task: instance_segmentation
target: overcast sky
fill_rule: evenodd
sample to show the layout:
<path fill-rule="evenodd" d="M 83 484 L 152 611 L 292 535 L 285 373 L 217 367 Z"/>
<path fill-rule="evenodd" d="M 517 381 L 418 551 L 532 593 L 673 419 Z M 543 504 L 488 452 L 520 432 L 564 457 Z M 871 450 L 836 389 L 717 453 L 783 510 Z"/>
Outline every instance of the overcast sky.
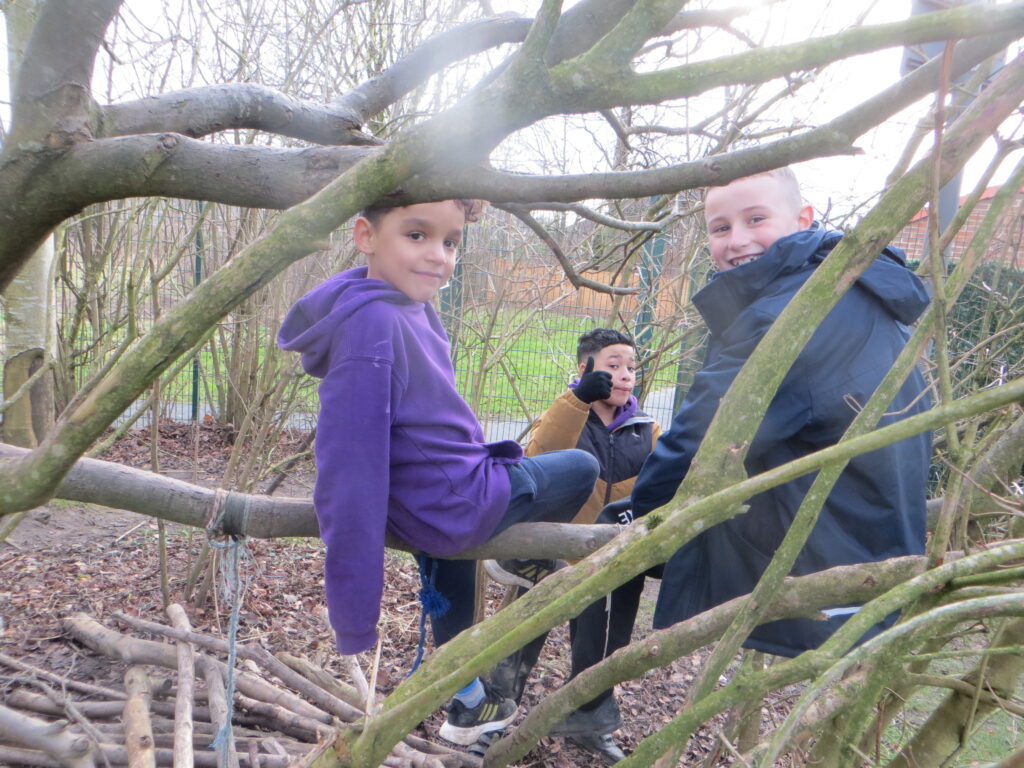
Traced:
<path fill-rule="evenodd" d="M 835 208 L 845 210 L 851 206 L 851 201 L 864 201 L 880 189 L 926 105 L 921 103 L 862 138 L 857 144 L 865 153 L 856 157 L 829 158 L 804 163 L 796 168 L 807 200 L 820 210 L 828 209 L 830 201 Z M 851 25 L 860 15 L 865 14 L 865 23 L 876 24 L 902 20 L 910 14 L 910 0 L 883 0 L 875 3 L 853 0 L 785 0 L 769 4 L 739 0 L 722 0 L 720 6 L 751 5 L 752 12 L 735 25 L 752 38 L 770 45 L 797 41 L 838 31 Z M 898 80 L 902 51 L 894 49 L 858 57 L 829 67 L 818 82 L 804 88 L 792 104 L 800 119 L 809 124 L 823 123 Z M 561 139 L 542 143 L 579 152 L 579 157 L 568 163 L 568 170 L 592 168 L 600 160 L 588 159 L 589 150 L 568 133 Z M 492 7 L 497 11 L 511 10 L 523 14 L 535 12 L 540 0 L 492 0 Z M 964 189 L 972 187 L 993 152 L 991 142 L 967 168 Z M 734 38 L 724 34 L 719 36 L 723 48 L 707 47 L 705 57 L 742 49 Z M 0 57 L 0 100 L 6 102 L 6 57 Z M 125 5 L 137 11 L 146 7 L 150 0 L 128 0 Z M 0 117 L 7 125 L 8 115 L 5 103 L 0 110 Z M 0 44 L 6 44 L 0 27 Z M 1007 175 L 1005 169 L 998 180 Z"/>

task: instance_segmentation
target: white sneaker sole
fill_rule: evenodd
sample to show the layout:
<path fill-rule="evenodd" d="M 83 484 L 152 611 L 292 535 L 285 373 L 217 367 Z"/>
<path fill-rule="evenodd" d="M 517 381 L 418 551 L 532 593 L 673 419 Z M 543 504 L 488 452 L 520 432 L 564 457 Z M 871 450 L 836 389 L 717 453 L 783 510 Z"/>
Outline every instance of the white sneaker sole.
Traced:
<path fill-rule="evenodd" d="M 439 730 L 439 736 L 449 742 L 462 746 L 470 746 L 476 743 L 484 733 L 500 730 L 511 724 L 518 714 L 518 710 L 503 720 L 490 721 L 471 727 L 456 727 L 446 720 Z"/>
<path fill-rule="evenodd" d="M 509 586 L 519 586 L 529 589 L 535 586 L 533 582 L 502 569 L 498 564 L 496 560 L 490 559 L 483 561 L 484 569 L 491 579 L 497 583 Z"/>

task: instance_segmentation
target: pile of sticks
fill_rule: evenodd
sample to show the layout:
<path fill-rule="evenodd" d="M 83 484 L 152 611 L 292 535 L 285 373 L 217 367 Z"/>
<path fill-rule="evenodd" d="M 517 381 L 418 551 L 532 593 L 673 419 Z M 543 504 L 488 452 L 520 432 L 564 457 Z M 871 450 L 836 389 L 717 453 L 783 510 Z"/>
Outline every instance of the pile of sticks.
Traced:
<path fill-rule="evenodd" d="M 226 657 L 229 649 L 225 639 L 193 631 L 183 608 L 175 603 L 168 608 L 171 627 L 118 613 L 112 616 L 129 629 L 167 638 L 167 642 L 142 639 L 110 629 L 86 614 L 73 614 L 62 621 L 68 635 L 97 653 L 128 664 L 123 690 L 77 682 L 0 654 L 0 665 L 16 671 L 4 677 L 17 681 L 0 706 L 0 765 L 87 768 L 118 765 L 217 768 L 305 768 L 330 749 L 344 726 L 364 723 L 367 703 L 376 703 L 361 673 L 353 674 L 354 686 L 344 683 L 304 659 L 286 654 L 273 654 L 258 644 L 238 644 L 234 652 L 240 663 L 234 671 L 233 705 L 229 710 L 225 686 L 228 668 L 218 657 Z M 383 765 L 392 768 L 479 768 L 480 759 L 410 735 L 393 749 Z M 170 678 L 152 669 L 174 670 Z M 222 737 L 215 750 L 212 745 L 219 733 Z M 231 711 L 231 728 L 224 726 Z"/>

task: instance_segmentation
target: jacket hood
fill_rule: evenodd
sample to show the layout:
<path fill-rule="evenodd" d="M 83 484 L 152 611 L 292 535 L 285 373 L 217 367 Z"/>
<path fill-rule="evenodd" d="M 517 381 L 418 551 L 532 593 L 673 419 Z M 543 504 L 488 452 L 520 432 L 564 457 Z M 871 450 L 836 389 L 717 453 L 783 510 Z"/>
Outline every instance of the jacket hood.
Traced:
<path fill-rule="evenodd" d="M 322 378 L 326 375 L 330 350 L 340 324 L 367 303 L 382 300 L 397 304 L 410 304 L 414 301 L 385 281 L 367 278 L 368 267 L 363 266 L 335 274 L 303 296 L 289 311 L 282 324 L 277 337 L 279 345 L 282 349 L 301 352 L 301 363 L 305 371 L 311 375 Z"/>
<path fill-rule="evenodd" d="M 635 396 L 631 395 L 626 403 L 618 409 L 613 420 L 607 427 L 609 431 L 614 431 L 631 419 L 639 410 L 638 402 Z"/>
<path fill-rule="evenodd" d="M 720 333 L 735 320 L 737 315 L 772 285 L 785 278 L 817 267 L 842 239 L 842 232 L 825 229 L 816 221 L 811 227 L 779 239 L 757 260 L 733 269 L 716 273 L 709 284 L 692 298 L 713 333 Z M 874 297 L 885 310 L 901 323 L 908 325 L 916 321 L 931 300 L 923 283 L 907 266 L 903 250 L 889 245 L 857 280 L 856 285 Z"/>

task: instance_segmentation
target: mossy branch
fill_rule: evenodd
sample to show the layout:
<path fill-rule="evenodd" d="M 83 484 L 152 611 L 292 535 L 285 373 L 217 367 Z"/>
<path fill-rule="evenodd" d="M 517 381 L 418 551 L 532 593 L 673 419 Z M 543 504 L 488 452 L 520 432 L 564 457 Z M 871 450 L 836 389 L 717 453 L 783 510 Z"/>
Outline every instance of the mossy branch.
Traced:
<path fill-rule="evenodd" d="M 649 670 L 666 665 L 713 642 L 739 613 L 749 596 L 741 596 L 670 627 L 653 632 L 641 641 L 621 649 L 569 681 L 557 691 L 547 696 L 530 711 L 514 732 L 491 747 L 487 753 L 488 768 L 501 768 L 522 757 L 558 722 L 579 705 L 619 682 L 639 677 Z M 802 617 L 815 618 L 819 615 L 815 606 L 829 605 L 842 600 L 869 600 L 921 573 L 926 560 L 919 556 L 898 558 L 884 562 L 838 567 L 807 576 L 788 578 L 778 600 L 768 608 L 765 620 Z"/>
<path fill-rule="evenodd" d="M 1024 3 L 989 8 L 984 14 L 969 6 L 922 15 L 901 22 L 859 27 L 832 35 L 782 46 L 762 48 L 651 73 L 635 74 L 620 65 L 615 76 L 590 54 L 563 64 L 552 71 L 552 83 L 570 103 L 586 103 L 589 110 L 627 104 L 640 105 L 691 97 L 717 87 L 740 84 L 758 84 L 799 71 L 820 67 L 848 57 L 896 46 L 914 45 L 934 41 L 1011 33 L 1016 37 L 1024 27 Z M 603 50 L 599 42 L 592 51 Z"/>
<path fill-rule="evenodd" d="M 471 195 L 494 201 L 528 203 L 539 200 L 568 202 L 597 197 L 641 197 L 656 194 L 673 194 L 679 190 L 724 183 L 746 175 L 821 156 L 857 153 L 852 141 L 929 93 L 937 81 L 939 68 L 937 60 L 926 64 L 883 91 L 825 124 L 795 136 L 694 161 L 651 170 L 546 176 L 504 173 L 489 168 L 453 169 L 451 173 L 431 179 L 416 178 L 403 185 L 404 198 L 410 201 Z M 953 65 L 954 74 L 964 72 L 1002 48 L 1014 38 L 1011 33 L 964 41 L 957 46 Z M 576 109 L 565 93 L 559 93 L 562 109 Z"/>
<path fill-rule="evenodd" d="M 475 676 L 485 673 L 498 661 L 552 627 L 576 615 L 591 602 L 654 565 L 665 560 L 697 533 L 736 514 L 739 505 L 751 496 L 838 461 L 879 448 L 931 428 L 951 418 L 957 419 L 996 408 L 1024 398 L 1024 378 L 974 394 L 953 403 L 912 417 L 791 462 L 704 497 L 684 508 L 671 503 L 664 514 L 652 513 L 626 529 L 623 534 L 575 566 L 556 572 L 499 614 L 443 645 L 414 675 L 405 681 L 386 699 L 381 713 L 366 725 L 361 734 L 346 734 L 346 749 L 353 766 L 370 766 L 411 728 Z M 855 638 L 890 612 L 891 608 L 861 629 Z"/>
<path fill-rule="evenodd" d="M 589 72 L 592 78 L 599 72 L 607 73 L 626 68 L 635 55 L 650 38 L 662 34 L 667 24 L 675 18 L 686 0 L 638 0 L 607 35 L 592 46 L 590 50 L 576 61 L 576 67 Z"/>
<path fill-rule="evenodd" d="M 1008 601 L 1004 598 L 961 602 L 915 618 L 914 623 L 900 624 L 879 635 L 853 651 L 847 652 L 866 630 L 889 614 L 918 599 L 922 594 L 940 589 L 953 578 L 992 569 L 1024 555 L 1024 541 L 1015 541 L 981 554 L 969 557 L 926 572 L 890 590 L 882 596 L 868 603 L 819 648 L 773 666 L 752 678 L 732 680 L 729 684 L 694 703 L 656 733 L 644 740 L 626 762 L 620 763 L 625 768 L 649 765 L 709 718 L 741 702 L 800 680 L 814 681 L 791 711 L 782 727 L 776 731 L 767 756 L 763 756 L 758 765 L 770 765 L 788 743 L 812 705 L 851 667 L 879 652 L 889 644 L 934 622 L 948 622 L 951 614 L 971 616 L 973 612 L 1024 611 L 1024 596 L 1015 595 Z"/>

